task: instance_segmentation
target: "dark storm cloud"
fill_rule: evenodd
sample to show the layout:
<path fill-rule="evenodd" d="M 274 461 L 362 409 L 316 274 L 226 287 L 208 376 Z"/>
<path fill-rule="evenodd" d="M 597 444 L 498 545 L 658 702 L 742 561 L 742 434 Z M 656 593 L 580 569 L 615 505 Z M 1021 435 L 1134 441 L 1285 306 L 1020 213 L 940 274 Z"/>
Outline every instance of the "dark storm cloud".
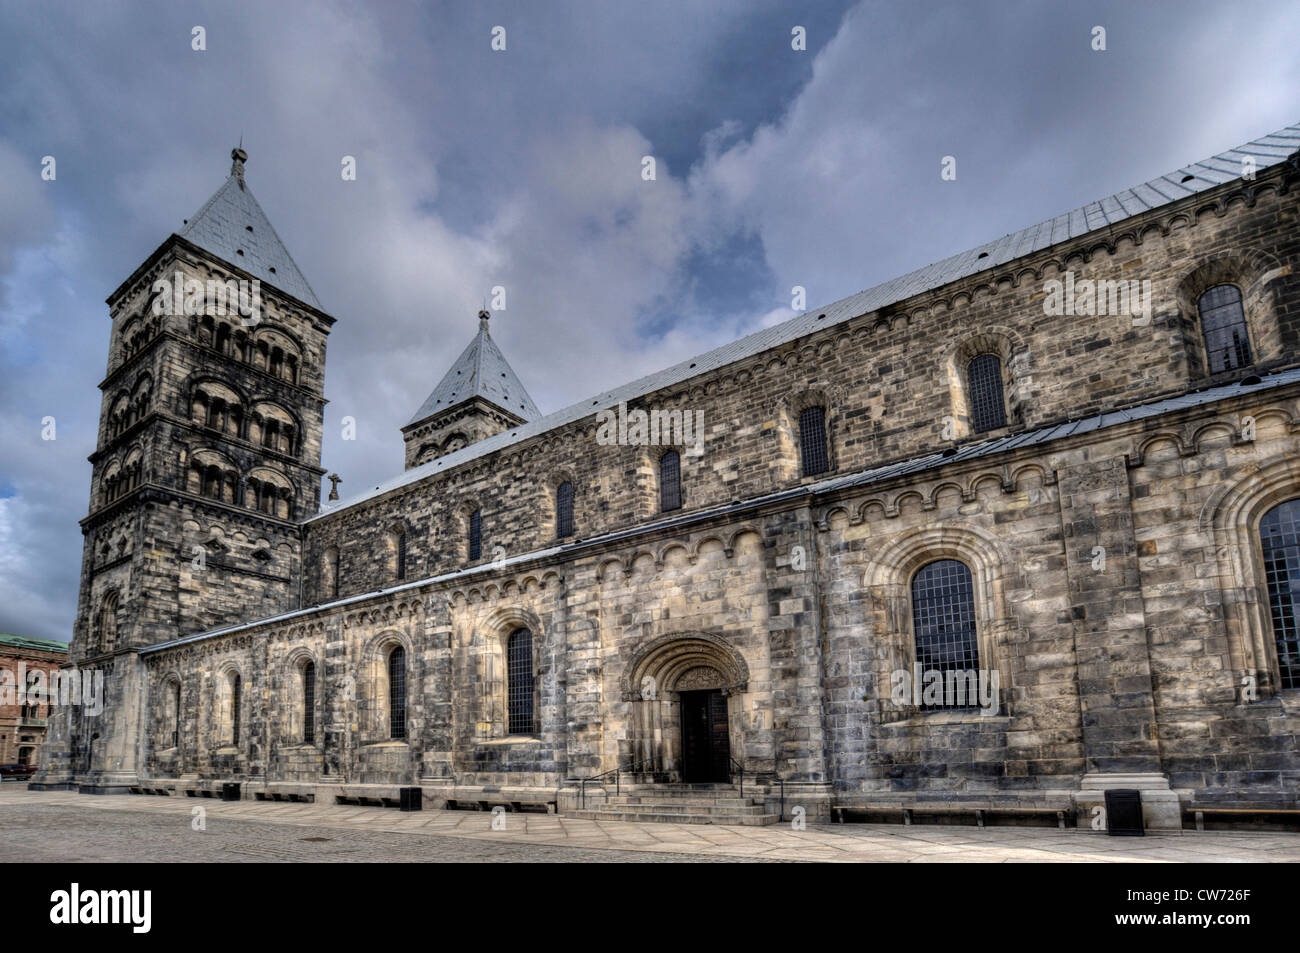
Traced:
<path fill-rule="evenodd" d="M 507 287 L 508 309 L 493 316 L 493 333 L 542 410 L 553 409 L 788 315 L 791 285 L 807 287 L 810 306 L 831 300 L 1280 127 L 1297 119 L 1296 10 L 1289 3 L 1255 3 L 1248 18 L 1224 4 L 794 4 L 686 2 L 649 4 L 501 3 L 409 5 L 267 4 L 7 5 L 0 17 L 0 630 L 67 639 L 73 618 L 90 468 L 109 330 L 103 298 L 219 186 L 239 135 L 250 153 L 248 181 L 326 308 L 339 319 L 329 343 L 325 465 L 345 476 L 344 496 L 401 470 L 400 427 L 474 332 L 474 313 L 495 284 Z M 808 28 L 808 53 L 789 50 L 792 26 Z M 341 416 L 357 417 L 358 440 L 338 440 Z M 957 156 L 957 182 L 939 181 L 942 156 Z M 507 52 L 489 49 L 491 27 L 507 27 Z M 1107 51 L 1089 49 L 1092 26 L 1107 27 Z M 657 181 L 640 180 L 642 156 L 658 158 Z M 42 156 L 58 159 L 56 182 L 39 179 Z M 342 156 L 357 157 L 358 180 L 341 181 Z M 206 27 L 207 51 L 190 50 L 192 26 Z M 40 440 L 42 417 L 57 418 L 57 440 Z"/>

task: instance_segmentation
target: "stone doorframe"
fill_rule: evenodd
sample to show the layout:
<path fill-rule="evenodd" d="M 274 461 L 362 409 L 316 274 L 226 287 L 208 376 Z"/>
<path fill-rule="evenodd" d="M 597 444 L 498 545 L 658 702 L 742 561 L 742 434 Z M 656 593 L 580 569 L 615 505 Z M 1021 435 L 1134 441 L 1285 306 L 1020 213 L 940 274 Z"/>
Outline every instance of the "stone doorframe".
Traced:
<path fill-rule="evenodd" d="M 635 773 L 667 774 L 675 780 L 680 776 L 681 736 L 679 692 L 706 689 L 720 689 L 728 698 L 731 749 L 733 757 L 741 761 L 744 752 L 743 737 L 737 730 L 736 709 L 730 699 L 747 691 L 749 678 L 748 666 L 736 648 L 720 636 L 699 632 L 666 635 L 653 640 L 635 652 L 625 669 L 620 684 L 622 699 L 629 704 L 626 749 L 619 751 L 621 765 L 640 764 Z"/>

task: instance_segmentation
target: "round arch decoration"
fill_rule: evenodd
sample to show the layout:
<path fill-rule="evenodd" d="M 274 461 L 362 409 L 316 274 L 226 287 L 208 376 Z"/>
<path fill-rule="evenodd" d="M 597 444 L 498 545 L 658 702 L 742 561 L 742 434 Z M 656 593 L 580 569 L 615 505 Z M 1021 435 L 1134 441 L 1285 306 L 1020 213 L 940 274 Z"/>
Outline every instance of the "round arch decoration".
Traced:
<path fill-rule="evenodd" d="M 627 701 L 643 700 L 648 689 L 656 694 L 701 688 L 716 688 L 728 695 L 747 691 L 749 671 L 745 660 L 731 644 L 720 636 L 701 632 L 670 634 L 653 640 L 633 655 L 623 674 L 620 687 L 623 699 Z"/>

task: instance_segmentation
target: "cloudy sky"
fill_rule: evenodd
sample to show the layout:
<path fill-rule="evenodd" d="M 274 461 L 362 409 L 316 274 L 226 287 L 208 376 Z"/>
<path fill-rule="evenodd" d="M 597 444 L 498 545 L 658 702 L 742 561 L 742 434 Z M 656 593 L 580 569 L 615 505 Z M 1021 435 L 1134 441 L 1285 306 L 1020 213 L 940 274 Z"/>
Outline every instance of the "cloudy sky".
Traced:
<path fill-rule="evenodd" d="M 544 413 L 789 316 L 791 286 L 805 286 L 811 308 L 1300 120 L 1300 7 L 1290 0 L 1229 3 L 805 2 L 666 0 L 634 2 L 291 3 L 0 3 L 0 7 L 0 631 L 68 640 L 75 615 L 81 540 L 110 326 L 104 299 L 225 180 L 231 147 L 243 136 L 249 184 L 326 309 L 339 320 L 329 340 L 324 466 L 343 475 L 345 497 L 402 470 L 402 426 L 476 330 L 475 313 L 495 285 L 507 288 L 507 308 L 493 315 L 493 334 Z M 357 418 L 357 441 L 338 439 L 343 415 Z M 957 157 L 957 181 L 940 180 L 942 156 Z M 357 157 L 356 181 L 340 176 L 342 156 Z M 41 180 L 42 157 L 55 156 L 57 179 Z M 656 157 L 657 179 L 642 180 L 642 156 Z M 44 416 L 56 417 L 57 439 L 40 439 Z M 807 51 L 790 48 L 795 26 L 806 28 Z M 190 48 L 195 25 L 206 29 L 206 51 Z M 1106 51 L 1090 48 L 1096 25 L 1106 28 Z M 491 49 L 495 26 L 505 27 L 506 51 Z"/>

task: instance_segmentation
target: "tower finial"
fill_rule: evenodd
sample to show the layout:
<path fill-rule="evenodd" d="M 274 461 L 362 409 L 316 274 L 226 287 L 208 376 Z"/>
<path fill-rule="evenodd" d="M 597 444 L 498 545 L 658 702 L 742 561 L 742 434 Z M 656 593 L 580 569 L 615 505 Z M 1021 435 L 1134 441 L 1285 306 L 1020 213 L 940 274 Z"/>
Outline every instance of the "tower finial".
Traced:
<path fill-rule="evenodd" d="M 488 333 L 488 324 L 490 317 L 490 313 L 486 308 L 482 308 L 478 313 L 480 331 L 484 333 Z"/>
<path fill-rule="evenodd" d="M 233 149 L 231 153 L 232 163 L 231 174 L 237 177 L 242 187 L 244 180 L 244 165 L 248 157 L 246 151 L 242 149 L 242 136 L 241 134 L 240 146 Z"/>

